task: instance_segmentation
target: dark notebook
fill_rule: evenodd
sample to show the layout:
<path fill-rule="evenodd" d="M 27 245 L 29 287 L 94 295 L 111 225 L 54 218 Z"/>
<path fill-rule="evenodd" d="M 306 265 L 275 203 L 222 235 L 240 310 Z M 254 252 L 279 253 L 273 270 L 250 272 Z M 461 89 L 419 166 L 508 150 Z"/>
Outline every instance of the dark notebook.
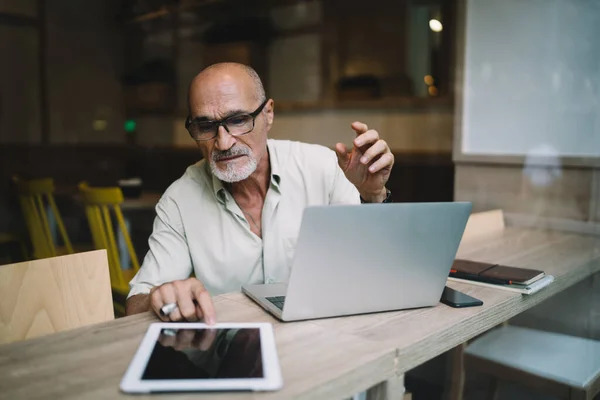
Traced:
<path fill-rule="evenodd" d="M 536 281 L 545 275 L 544 271 L 530 269 L 507 266 L 490 263 L 480 262 L 460 259 L 456 259 L 453 264 L 451 274 L 449 275 L 467 279 L 469 279 L 469 276 L 479 277 L 484 279 L 510 281 L 511 283 L 523 285 L 528 285 Z"/>

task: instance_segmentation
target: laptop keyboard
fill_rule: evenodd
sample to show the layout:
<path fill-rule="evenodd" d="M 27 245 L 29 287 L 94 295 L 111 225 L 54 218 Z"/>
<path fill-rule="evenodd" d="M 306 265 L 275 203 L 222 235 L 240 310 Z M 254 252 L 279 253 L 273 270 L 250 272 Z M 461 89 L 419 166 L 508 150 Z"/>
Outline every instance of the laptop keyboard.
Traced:
<path fill-rule="evenodd" d="M 266 299 L 276 306 L 278 308 L 281 310 L 283 310 L 283 306 L 285 301 L 285 296 L 276 296 L 272 297 L 266 297 Z"/>

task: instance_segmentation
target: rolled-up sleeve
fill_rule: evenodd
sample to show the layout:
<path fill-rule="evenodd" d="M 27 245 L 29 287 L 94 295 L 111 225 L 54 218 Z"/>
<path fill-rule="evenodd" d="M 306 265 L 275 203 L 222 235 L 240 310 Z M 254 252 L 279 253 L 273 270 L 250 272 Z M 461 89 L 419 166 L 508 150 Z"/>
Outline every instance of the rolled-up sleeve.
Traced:
<path fill-rule="evenodd" d="M 130 291 L 128 297 L 139 294 L 148 294 L 153 287 L 176 280 L 186 279 L 192 273 L 192 264 L 179 209 L 173 199 L 164 195 L 156 206 L 156 215 L 153 226 L 153 231 L 149 239 L 149 250 L 145 257 L 140 270 L 129 283 Z"/>

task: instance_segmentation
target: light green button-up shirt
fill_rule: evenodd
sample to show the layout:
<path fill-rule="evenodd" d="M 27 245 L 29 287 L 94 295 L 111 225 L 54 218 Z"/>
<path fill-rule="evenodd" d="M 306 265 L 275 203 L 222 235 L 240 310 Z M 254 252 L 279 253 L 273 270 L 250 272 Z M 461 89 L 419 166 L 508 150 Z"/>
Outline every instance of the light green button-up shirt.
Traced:
<path fill-rule="evenodd" d="M 212 175 L 207 162 L 203 160 L 187 168 L 186 173 L 168 188 L 156 206 L 156 216 L 149 242 L 149 250 L 138 273 L 131 281 L 129 296 L 149 292 L 152 287 L 175 280 L 186 279 L 193 272 L 212 295 L 241 290 L 243 284 L 287 282 L 289 275 L 304 207 L 311 205 L 348 204 L 360 204 L 359 192 L 347 179 L 338 165 L 336 153 L 323 146 L 269 139 L 267 144 L 270 158 L 271 178 L 262 213 L 262 239 L 251 232 L 249 223 L 229 192 L 224 187 L 222 182 Z"/>

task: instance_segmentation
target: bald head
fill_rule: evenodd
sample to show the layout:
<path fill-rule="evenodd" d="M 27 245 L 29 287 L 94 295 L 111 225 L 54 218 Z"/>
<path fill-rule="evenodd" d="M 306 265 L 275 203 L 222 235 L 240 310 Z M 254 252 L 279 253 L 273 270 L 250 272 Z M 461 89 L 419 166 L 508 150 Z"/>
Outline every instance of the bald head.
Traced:
<path fill-rule="evenodd" d="M 216 92 L 226 92 L 234 86 L 237 86 L 237 91 L 242 93 L 247 96 L 251 96 L 261 103 L 266 100 L 266 94 L 261 79 L 255 70 L 249 66 L 239 63 L 228 62 L 214 64 L 201 71 L 191 82 L 188 89 L 188 104 L 189 114 L 192 115 L 194 104 L 198 100 L 203 101 L 210 100 L 210 97 L 219 94 Z"/>

